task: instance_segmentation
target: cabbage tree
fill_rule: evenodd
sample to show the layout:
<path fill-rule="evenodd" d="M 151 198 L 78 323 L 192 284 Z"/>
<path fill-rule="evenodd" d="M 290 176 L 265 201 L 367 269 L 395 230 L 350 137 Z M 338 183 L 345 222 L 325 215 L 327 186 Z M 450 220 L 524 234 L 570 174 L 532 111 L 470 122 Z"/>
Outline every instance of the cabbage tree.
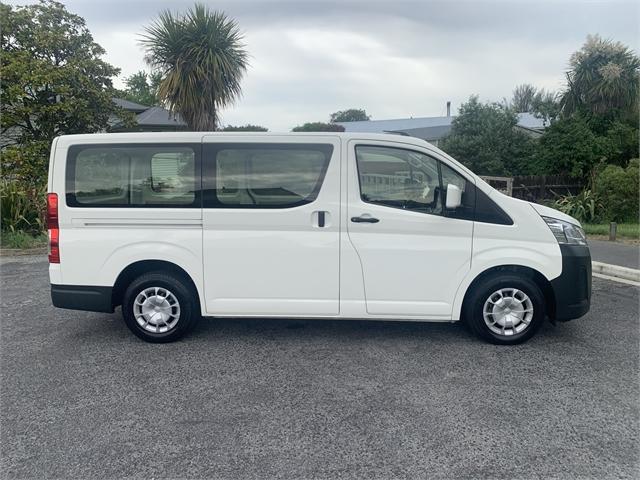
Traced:
<path fill-rule="evenodd" d="M 241 81 L 248 65 L 248 56 L 242 41 L 243 37 L 236 22 L 220 11 L 212 11 L 204 5 L 196 4 L 184 14 L 175 14 L 169 11 L 162 12 L 150 26 L 146 27 L 140 41 L 146 53 L 145 60 L 155 70 L 161 72 L 162 76 L 158 91 L 159 98 L 173 112 L 179 114 L 193 131 L 214 131 L 218 125 L 220 110 L 233 104 L 241 94 Z"/>

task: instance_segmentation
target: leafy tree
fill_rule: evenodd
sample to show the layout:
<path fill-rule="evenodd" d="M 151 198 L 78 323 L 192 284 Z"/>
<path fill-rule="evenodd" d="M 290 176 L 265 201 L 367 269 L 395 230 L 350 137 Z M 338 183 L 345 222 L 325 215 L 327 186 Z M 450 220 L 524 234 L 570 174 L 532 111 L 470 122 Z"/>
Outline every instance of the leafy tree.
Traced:
<path fill-rule="evenodd" d="M 559 118 L 561 112 L 560 95 L 556 92 L 548 92 L 543 89 L 537 91 L 532 103 L 532 113 L 538 118 L 542 119 L 545 126 L 548 126 Z"/>
<path fill-rule="evenodd" d="M 526 112 L 532 112 L 535 96 L 536 98 L 537 88 L 530 84 L 520 84 L 514 90 L 510 106 L 514 111 L 519 113 Z"/>
<path fill-rule="evenodd" d="M 625 168 L 615 165 L 607 165 L 596 177 L 594 183 L 594 188 L 596 196 L 601 199 L 605 210 L 603 221 L 615 221 L 622 222 L 626 221 L 637 222 L 640 214 L 638 200 L 640 193 L 639 185 L 640 181 L 640 160 L 632 159 Z"/>
<path fill-rule="evenodd" d="M 309 122 L 299 126 L 297 126 L 292 129 L 293 132 L 344 132 L 345 128 L 340 125 L 332 123 L 316 122 Z"/>
<path fill-rule="evenodd" d="M 0 89 L 2 109 L 0 128 L 4 144 L 2 151 L 2 175 L 7 178 L 21 177 L 37 183 L 46 180 L 49 146 L 56 135 L 102 131 L 108 128 L 110 117 L 115 114 L 131 119 L 112 102 L 112 78 L 119 70 L 100 59 L 105 50 L 94 41 L 82 18 L 67 11 L 63 4 L 52 1 L 42 1 L 38 4 L 14 7 L 0 3 L 0 42 L 2 49 L 2 83 Z"/>
<path fill-rule="evenodd" d="M 536 161 L 537 168 L 540 173 L 557 174 L 567 174 L 587 180 L 590 176 L 594 168 L 604 157 L 606 145 L 604 140 L 593 133 L 584 117 L 577 115 L 554 122 L 540 138 Z"/>
<path fill-rule="evenodd" d="M 459 114 L 453 121 L 450 135 L 446 137 L 441 145 L 442 149 L 456 158 L 475 172 L 479 174 L 490 175 L 513 175 L 531 173 L 532 166 L 530 162 L 534 150 L 534 140 L 517 129 L 517 115 L 512 111 L 497 103 L 481 103 L 477 96 L 473 96 L 460 107 Z"/>
<path fill-rule="evenodd" d="M 138 71 L 138 72 L 126 78 L 125 81 L 126 88 L 123 93 L 123 98 L 147 106 L 157 106 L 161 104 L 158 94 L 159 85 L 162 80 L 162 76 L 160 72 L 152 72 L 148 74 L 144 71 Z"/>
<path fill-rule="evenodd" d="M 223 131 L 232 132 L 236 131 L 257 132 L 266 132 L 269 130 L 265 127 L 259 126 L 257 125 L 247 124 L 243 126 L 236 126 L 228 125 L 221 129 Z"/>
<path fill-rule="evenodd" d="M 330 123 L 343 122 L 362 121 L 366 121 L 370 120 L 370 116 L 366 112 L 364 109 L 358 109 L 353 108 L 345 110 L 336 112 L 330 115 Z"/>
<path fill-rule="evenodd" d="M 592 182 L 596 170 L 600 165 L 609 164 L 625 166 L 630 158 L 638 154 L 638 128 L 620 121 L 610 122 L 605 122 L 606 129 L 601 133 L 593 126 L 594 116 L 575 114 L 571 116 L 559 119 L 548 128 L 540 139 L 537 150 L 535 163 L 537 172 L 555 174 L 569 174 L 576 177 L 580 177 L 586 182 Z"/>
<path fill-rule="evenodd" d="M 160 100 L 167 103 L 171 111 L 178 113 L 193 131 L 214 131 L 218 124 L 220 110 L 233 104 L 241 93 L 241 82 L 248 64 L 248 58 L 237 23 L 222 12 L 209 10 L 207 6 L 197 3 L 183 15 L 165 11 L 141 34 L 141 43 L 146 51 L 146 60 L 153 69 L 161 72 L 162 76 L 158 93 Z"/>
<path fill-rule="evenodd" d="M 508 104 L 509 108 L 518 113 L 524 113 L 522 112 L 532 113 L 538 118 L 543 119 L 545 125 L 548 125 L 558 117 L 560 113 L 560 108 L 559 97 L 557 93 L 547 91 L 544 89 L 539 89 L 530 84 L 523 84 L 516 87 L 513 92 L 512 100 Z"/>
<path fill-rule="evenodd" d="M 604 158 L 607 163 L 625 167 L 629 158 L 637 157 L 640 148 L 639 141 L 639 131 L 637 123 L 634 125 L 620 121 L 614 121 L 607 124 L 607 129 L 604 135 L 603 143 L 604 153 Z"/>
<path fill-rule="evenodd" d="M 603 39 L 597 35 L 589 35 L 585 43 L 581 49 L 573 54 L 570 60 L 570 68 L 566 75 L 568 87 L 562 98 L 563 110 L 566 115 L 578 112 L 600 115 L 632 117 L 637 119 L 640 82 L 640 60 L 636 54 L 626 46 L 621 43 Z"/>

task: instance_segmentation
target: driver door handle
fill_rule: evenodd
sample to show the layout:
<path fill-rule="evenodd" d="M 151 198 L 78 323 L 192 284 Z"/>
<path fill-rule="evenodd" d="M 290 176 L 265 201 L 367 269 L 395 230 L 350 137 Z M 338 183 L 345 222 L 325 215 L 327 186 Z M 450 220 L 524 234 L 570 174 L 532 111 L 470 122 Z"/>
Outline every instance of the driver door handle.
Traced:
<path fill-rule="evenodd" d="M 351 221 L 355 223 L 378 223 L 379 219 L 368 216 L 360 216 L 358 217 L 353 217 L 352 216 Z"/>

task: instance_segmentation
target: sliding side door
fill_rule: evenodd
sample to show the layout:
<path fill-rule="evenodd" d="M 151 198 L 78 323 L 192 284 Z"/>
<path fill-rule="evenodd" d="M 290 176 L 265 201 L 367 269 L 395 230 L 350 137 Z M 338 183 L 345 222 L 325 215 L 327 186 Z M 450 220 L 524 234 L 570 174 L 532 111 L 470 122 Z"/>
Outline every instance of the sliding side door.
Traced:
<path fill-rule="evenodd" d="M 332 136 L 216 136 L 204 137 L 203 160 L 203 245 L 206 310 L 209 315 L 258 315 L 293 316 L 337 315 L 339 311 L 340 138 Z"/>

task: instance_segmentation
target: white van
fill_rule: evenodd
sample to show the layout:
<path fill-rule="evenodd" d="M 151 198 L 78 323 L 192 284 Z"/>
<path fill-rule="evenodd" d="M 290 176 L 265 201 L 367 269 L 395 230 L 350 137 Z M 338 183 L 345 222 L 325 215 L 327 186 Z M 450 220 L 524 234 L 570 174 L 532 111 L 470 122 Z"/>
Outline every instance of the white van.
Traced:
<path fill-rule="evenodd" d="M 444 152 L 421 140 L 405 136 L 353 133 L 286 134 L 169 132 L 58 136 L 52 144 L 48 189 L 49 262 L 52 300 L 55 307 L 104 312 L 121 305 L 125 323 L 138 337 L 151 342 L 168 342 L 183 336 L 200 317 L 276 317 L 454 322 L 463 319 L 476 334 L 493 343 L 514 344 L 530 338 L 547 316 L 553 321 L 578 318 L 590 310 L 591 266 L 589 250 L 579 221 L 556 210 L 504 196 Z"/>

